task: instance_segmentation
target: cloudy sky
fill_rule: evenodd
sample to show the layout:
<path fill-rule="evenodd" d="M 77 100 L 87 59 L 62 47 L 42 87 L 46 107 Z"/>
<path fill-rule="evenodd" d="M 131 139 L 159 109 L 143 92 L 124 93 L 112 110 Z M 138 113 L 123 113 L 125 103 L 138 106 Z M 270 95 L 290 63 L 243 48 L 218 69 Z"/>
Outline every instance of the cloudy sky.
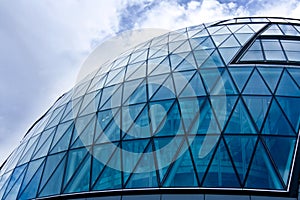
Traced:
<path fill-rule="evenodd" d="M 1 0 L 0 5 L 0 165 L 16 146 L 30 127 L 56 100 L 60 96 L 74 85 L 81 65 L 94 48 L 109 37 L 126 30 L 144 28 L 162 28 L 172 30 L 201 23 L 241 16 L 276 16 L 300 18 L 300 1 L 295 0 L 179 0 L 43 0 Z"/>

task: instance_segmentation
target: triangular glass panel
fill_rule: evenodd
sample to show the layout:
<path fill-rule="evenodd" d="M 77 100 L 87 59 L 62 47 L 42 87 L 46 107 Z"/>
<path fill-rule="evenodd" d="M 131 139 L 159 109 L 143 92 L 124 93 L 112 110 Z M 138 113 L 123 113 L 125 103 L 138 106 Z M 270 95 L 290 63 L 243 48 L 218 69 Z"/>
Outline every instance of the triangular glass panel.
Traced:
<path fill-rule="evenodd" d="M 202 77 L 204 83 L 208 93 L 209 95 L 215 85 L 219 78 L 221 78 L 221 74 L 223 69 L 219 68 L 214 68 L 210 69 L 204 69 L 200 70 L 200 74 Z"/>
<path fill-rule="evenodd" d="M 177 94 L 180 94 L 179 96 L 182 97 L 189 97 L 202 96 L 206 96 L 205 88 L 204 87 L 198 72 L 196 72 L 190 81 L 186 85 L 182 92 L 180 93 L 179 93 L 177 89 Z M 183 82 L 178 82 L 178 84 L 181 83 Z M 176 80 L 175 83 L 176 85 Z M 174 74 L 173 75 L 174 77 Z"/>
<path fill-rule="evenodd" d="M 293 78 L 296 82 L 299 88 L 300 86 L 300 71 L 297 69 L 289 68 L 288 71 Z"/>
<path fill-rule="evenodd" d="M 172 52 L 173 53 L 177 53 L 175 54 L 189 51 L 191 51 L 191 48 L 188 40 L 185 41 L 185 42 Z"/>
<path fill-rule="evenodd" d="M 219 46 L 224 48 L 233 47 L 240 47 L 240 44 L 239 43 L 234 36 L 235 35 L 231 35 L 231 36 L 227 38 L 227 40 L 223 42 L 223 43 Z"/>
<path fill-rule="evenodd" d="M 212 111 L 209 101 L 205 98 L 201 97 L 200 99 L 199 97 L 199 105 L 201 104 L 200 110 L 194 120 L 195 121 L 192 126 L 188 132 L 190 134 L 220 134 L 220 130 L 218 124 L 218 123 L 213 112 Z"/>
<path fill-rule="evenodd" d="M 233 78 L 233 79 L 239 90 L 239 91 L 243 91 L 241 90 L 243 89 L 245 84 L 248 79 L 249 75 L 250 76 L 252 69 L 253 68 L 248 68 L 244 67 L 242 68 L 229 68 L 229 71 Z"/>
<path fill-rule="evenodd" d="M 99 106 L 100 110 L 101 110 L 103 106 L 108 100 L 117 89 L 121 88 L 123 88 L 118 86 L 120 85 L 113 85 L 115 86 L 105 87 L 103 90 L 100 103 Z"/>
<path fill-rule="evenodd" d="M 87 191 L 89 190 L 90 176 L 91 155 L 88 155 L 82 162 L 79 167 L 76 171 L 72 178 L 64 190 L 64 193 L 68 193 L 81 192 Z"/>
<path fill-rule="evenodd" d="M 96 181 L 95 185 L 93 186 L 92 190 L 97 190 L 97 191 L 101 190 L 114 189 L 118 189 L 122 187 L 122 179 L 121 170 L 121 165 L 120 160 L 121 162 L 120 153 L 121 155 L 120 149 L 117 149 L 109 161 L 106 165 L 104 169 Z"/>
<path fill-rule="evenodd" d="M 100 75 L 101 76 L 96 76 L 92 81 L 87 92 L 90 92 L 98 90 L 102 88 L 106 78 L 106 76 Z"/>
<path fill-rule="evenodd" d="M 214 33 L 214 35 L 218 35 L 231 34 L 230 30 L 225 26 L 223 26 L 223 27 Z"/>
<path fill-rule="evenodd" d="M 128 62 L 133 63 L 134 63 L 146 60 L 148 52 L 148 49 L 145 49 L 147 50 L 135 52 L 131 54 L 130 59 L 130 61 Z"/>
<path fill-rule="evenodd" d="M 254 32 L 247 24 L 243 26 L 243 27 L 236 31 L 236 33 L 254 33 Z"/>
<path fill-rule="evenodd" d="M 27 142 L 27 145 L 24 151 L 23 152 L 22 157 L 21 155 L 19 162 L 18 160 L 18 165 L 20 165 L 29 161 L 32 157 L 39 138 L 40 137 L 36 136 L 32 138 Z"/>
<path fill-rule="evenodd" d="M 226 64 L 230 63 L 230 61 L 231 61 L 234 56 L 235 58 L 236 53 L 240 50 L 240 48 L 236 48 L 235 47 L 231 48 L 219 48 L 219 51 L 223 59 Z"/>
<path fill-rule="evenodd" d="M 151 76 L 156 75 L 158 75 L 166 73 L 170 73 L 170 65 L 168 57 L 167 57 L 157 66 L 156 67 L 151 73 Z M 149 62 L 148 64 L 148 70 L 149 68 Z"/>
<path fill-rule="evenodd" d="M 149 99 L 152 98 L 152 97 L 163 83 L 166 79 L 168 77 L 170 77 L 166 74 L 162 74 L 164 75 L 152 76 L 154 77 L 148 77 L 148 85 L 147 83 L 148 89 L 148 97 Z"/>
<path fill-rule="evenodd" d="M 185 71 L 183 72 L 175 72 L 172 74 L 173 76 L 174 83 L 177 95 L 181 93 L 184 88 L 185 88 L 186 84 L 190 84 L 188 83 L 192 77 L 195 73 L 194 71 Z"/>
<path fill-rule="evenodd" d="M 252 23 L 253 24 L 248 24 L 249 27 L 256 32 L 257 32 L 263 28 L 266 24 L 262 23 L 264 24 L 260 23 L 256 24 Z"/>
<path fill-rule="evenodd" d="M 295 131 L 299 130 L 300 120 L 300 109 L 296 109 L 300 104 L 300 98 L 290 97 L 277 97 L 279 104 L 286 115 L 288 119 L 292 125 Z"/>
<path fill-rule="evenodd" d="M 276 87 L 280 76 L 282 71 L 282 68 L 271 68 L 267 67 L 269 68 L 260 68 L 258 69 L 264 79 L 268 85 L 273 93 Z"/>
<path fill-rule="evenodd" d="M 102 135 L 101 133 L 100 137 L 96 140 L 96 142 L 97 144 L 105 142 L 111 141 L 115 141 L 120 140 L 120 112 L 118 112 L 110 122 L 104 130 Z M 108 141 L 107 140 L 108 138 Z"/>
<path fill-rule="evenodd" d="M 229 34 L 224 34 L 226 35 L 213 35 L 211 36 L 216 46 L 218 46 L 224 42 L 229 36 Z"/>
<path fill-rule="evenodd" d="M 244 25 L 242 24 L 230 24 L 232 25 L 227 25 L 227 26 L 230 30 L 232 33 L 233 33 L 239 29 Z"/>
<path fill-rule="evenodd" d="M 153 60 L 151 59 L 159 57 L 161 58 L 166 57 L 168 54 L 168 45 L 166 44 L 162 44 L 164 45 L 156 46 L 151 45 L 151 49 L 150 47 L 149 52 L 148 58 L 151 58 L 147 61 Z"/>
<path fill-rule="evenodd" d="M 160 182 L 162 182 L 167 172 L 167 170 L 172 162 L 174 161 L 177 154 L 180 150 L 180 148 L 185 141 L 184 137 L 180 136 L 176 135 L 178 136 L 172 137 L 155 138 L 154 141 L 155 152 L 157 161 L 157 165 L 159 173 Z M 167 148 L 164 148 L 168 145 L 172 145 Z M 174 150 L 170 150 L 171 147 Z"/>
<path fill-rule="evenodd" d="M 225 66 L 220 55 L 216 49 L 208 58 L 200 67 L 201 69 L 206 68 L 214 68 L 223 67 Z"/>
<path fill-rule="evenodd" d="M 253 133 L 257 133 L 257 131 L 254 125 L 253 125 L 251 117 L 249 115 L 243 102 L 240 98 L 232 113 L 225 129 L 225 133 L 242 134 Z"/>
<path fill-rule="evenodd" d="M 103 111 L 97 113 L 98 121 L 96 123 L 96 131 L 98 131 L 99 132 L 94 132 L 98 135 L 100 135 L 107 126 L 114 118 L 119 112 L 119 109 L 116 108 L 116 109 L 107 110 Z M 97 139 L 96 135 L 95 134 L 95 139 Z"/>
<path fill-rule="evenodd" d="M 248 173 L 248 176 L 245 183 L 245 187 L 248 188 L 253 188 L 258 189 L 256 188 L 265 189 L 283 189 L 283 187 L 278 176 L 272 163 L 266 152 L 264 147 L 260 141 L 259 141 Z"/>
<path fill-rule="evenodd" d="M 45 156 L 48 152 L 53 138 L 55 134 L 55 128 L 51 128 L 43 132 L 39 141 L 38 146 L 37 144 L 35 152 L 33 158 L 34 159 L 39 158 Z"/>
<path fill-rule="evenodd" d="M 61 189 L 63 178 L 62 173 L 63 173 L 66 161 L 66 157 L 64 157 L 64 158 L 59 164 L 49 179 L 45 185 L 43 185 L 41 184 L 39 191 L 40 191 L 38 196 L 41 197 L 47 196 L 56 195 L 61 193 Z M 45 172 L 44 173 L 45 175 Z"/>
<path fill-rule="evenodd" d="M 300 90 L 296 83 L 293 80 L 287 71 L 285 70 L 280 80 L 278 87 L 276 91 L 276 95 L 289 96 L 291 96 L 300 97 Z"/>
<path fill-rule="evenodd" d="M 264 82 L 262 78 L 257 71 L 258 70 L 254 70 L 254 71 L 251 76 L 243 92 L 243 94 L 258 94 L 267 95 L 271 95 L 271 93 L 268 88 Z"/>
<path fill-rule="evenodd" d="M 121 68 L 114 70 L 110 71 L 106 80 L 105 86 L 114 85 L 109 83 L 114 79 L 120 75 L 118 74 L 123 74 L 123 76 L 125 71 L 123 70 L 126 68 Z M 121 73 L 122 72 L 124 73 Z"/>
<path fill-rule="evenodd" d="M 96 114 L 92 114 L 88 115 L 77 118 L 74 124 L 74 128 L 75 126 L 73 133 L 72 139 L 70 144 L 73 144 L 74 142 L 82 132 L 95 115 Z"/>
<path fill-rule="evenodd" d="M 199 183 L 203 182 L 203 177 L 212 158 L 212 156 L 214 152 L 219 139 L 219 137 L 208 135 L 206 135 L 201 136 L 197 136 L 193 138 L 191 144 L 190 142 L 190 146 L 192 154 L 192 158 L 195 164 L 197 175 L 198 173 Z"/>
<path fill-rule="evenodd" d="M 295 138 L 285 137 L 281 137 L 263 136 L 264 140 L 267 147 L 271 155 L 271 157 L 275 164 L 285 184 L 287 184 L 290 174 L 292 161 L 294 153 L 296 139 Z"/>
<path fill-rule="evenodd" d="M 68 149 L 70 141 L 72 136 L 73 130 L 73 126 L 70 126 L 69 128 L 64 134 L 57 142 L 53 147 L 50 152 L 50 154 L 52 154 L 58 152 L 64 151 Z"/>
<path fill-rule="evenodd" d="M 139 140 L 135 140 L 135 142 L 130 141 L 132 140 L 122 142 L 122 154 L 123 158 L 127 158 L 122 160 L 123 164 L 122 163 L 123 168 L 122 168 L 124 180 L 125 185 L 132 174 L 133 173 L 142 173 L 146 171 L 155 171 L 155 165 L 149 166 L 148 167 L 149 169 L 145 168 L 147 167 L 137 169 L 137 166 L 141 164 L 142 166 L 143 164 L 144 163 L 140 163 L 142 157 L 151 155 L 151 157 L 153 157 L 152 148 L 150 139 L 143 139 Z M 153 169 L 150 168 L 153 167 Z"/>
<path fill-rule="evenodd" d="M 68 113 L 64 113 L 63 117 L 62 118 L 61 122 L 65 122 L 73 119 L 76 117 L 79 111 L 81 104 L 83 100 L 83 98 L 79 98 L 71 101 L 71 105 L 72 107 L 70 112 Z"/>
<path fill-rule="evenodd" d="M 95 131 L 96 115 L 88 124 L 85 128 L 79 135 L 75 141 L 72 145 L 71 148 L 73 148 L 89 146 L 92 144 L 94 135 L 95 135 Z"/>
<path fill-rule="evenodd" d="M 258 128 L 258 130 L 260 130 L 265 117 L 268 109 L 270 105 L 271 100 L 271 96 L 248 96 L 244 95 L 243 98 L 246 105 L 247 106 L 251 116 L 252 116 L 252 118 Z"/>
<path fill-rule="evenodd" d="M 70 150 L 68 153 L 67 166 L 65 171 L 64 180 L 64 187 L 65 187 L 67 183 L 71 180 L 72 176 L 77 172 L 78 168 L 83 161 L 86 156 L 88 153 L 88 152 L 87 148 L 79 148 L 81 149 Z"/>
<path fill-rule="evenodd" d="M 32 199 L 36 198 L 38 190 L 38 183 L 41 177 L 43 171 L 43 167 L 45 162 L 43 162 L 38 169 L 37 169 L 33 172 L 36 172 L 29 183 L 28 183 L 27 187 L 22 191 L 23 190 L 19 190 L 23 192 L 19 193 L 19 197 L 16 199 Z M 24 182 L 23 180 L 22 187 L 23 189 L 24 184 Z"/>
<path fill-rule="evenodd" d="M 142 83 L 144 79 L 138 79 L 136 80 L 130 81 L 126 81 L 124 84 L 123 91 L 123 95 L 122 100 L 123 98 L 123 103 L 128 100 L 128 98 L 132 96 L 132 95 L 137 89 L 141 84 Z"/>
<path fill-rule="evenodd" d="M 197 67 L 199 68 L 207 59 L 212 53 L 215 50 L 213 49 L 209 49 L 205 50 L 203 49 L 201 50 L 197 50 L 193 51 L 195 59 L 196 59 Z"/>
<path fill-rule="evenodd" d="M 228 96 L 224 95 L 226 96 L 212 96 L 210 97 L 212 109 L 214 112 L 221 128 L 222 131 L 224 127 L 229 119 L 230 113 L 234 112 L 233 110 L 238 98 L 237 96 Z"/>
<path fill-rule="evenodd" d="M 211 26 L 207 28 L 207 31 L 211 34 L 212 34 L 221 29 L 223 27 L 221 26 Z"/>
<path fill-rule="evenodd" d="M 183 52 L 185 53 L 171 54 L 170 53 L 169 59 L 170 57 L 171 68 L 172 70 L 176 68 L 183 60 L 189 53 L 190 52 Z"/>
<path fill-rule="evenodd" d="M 129 98 L 124 103 L 124 105 L 128 105 L 146 102 L 147 100 L 146 90 L 147 85 L 145 81 L 143 81 L 133 92 Z M 125 95 L 125 91 L 123 91 L 123 96 Z"/>
<path fill-rule="evenodd" d="M 221 95 L 236 94 L 238 93 L 236 88 L 227 70 L 225 69 L 223 72 L 223 73 L 216 83 L 212 91 L 211 90 L 211 95 Z"/>
<path fill-rule="evenodd" d="M 144 62 L 141 62 L 137 63 L 131 64 L 126 67 L 126 76 L 125 76 L 126 78 L 124 79 L 128 80 L 132 74 L 134 74 L 137 70 L 141 69 L 145 69 L 143 70 L 146 71 L 146 63 Z"/>
<path fill-rule="evenodd" d="M 158 66 L 163 62 L 168 62 L 165 60 L 168 60 L 168 56 L 163 56 L 161 57 L 160 57 L 152 59 L 148 59 L 147 68 L 147 74 L 153 73 L 152 72 L 153 70 L 157 68 L 157 66 Z"/>
<path fill-rule="evenodd" d="M 194 49 L 205 40 L 209 37 L 207 36 L 204 36 L 200 37 L 194 37 L 189 39 L 192 49 Z"/>
<path fill-rule="evenodd" d="M 189 186 L 194 187 L 198 187 L 198 182 L 197 178 L 193 164 L 189 149 L 183 148 L 176 159 L 176 160 L 171 166 L 168 170 L 168 174 L 164 179 L 163 187 L 187 187 Z"/>
<path fill-rule="evenodd" d="M 140 160 L 138 165 L 136 167 L 134 173 L 131 174 L 131 176 L 127 182 L 125 186 L 125 188 L 141 188 L 158 187 L 157 177 L 156 174 L 156 170 L 153 168 L 155 165 L 153 153 L 152 154 L 151 149 L 147 149 L 147 153 L 142 154 L 142 156 Z M 148 146 L 151 147 L 151 145 Z"/>
<path fill-rule="evenodd" d="M 80 112 L 79 116 L 87 115 L 88 114 L 95 113 L 98 109 L 100 99 L 101 91 L 99 91 L 99 92 L 91 94 L 91 93 L 85 96 L 84 99 L 85 100 L 89 102 L 84 103 L 86 102 L 83 101 L 83 102 L 81 106 L 81 114 Z"/>
<path fill-rule="evenodd" d="M 236 33 L 234 34 L 237 39 L 242 46 L 251 38 L 252 38 L 253 34 L 245 33 Z"/>
<path fill-rule="evenodd" d="M 232 162 L 225 146 L 223 140 L 221 140 L 217 148 L 216 152 L 209 168 L 203 182 L 203 186 L 208 187 L 222 187 L 226 188 L 235 187 L 237 188 L 241 187 L 239 179 L 234 169 Z"/>
<path fill-rule="evenodd" d="M 56 130 L 55 136 L 52 142 L 51 149 L 55 146 L 60 139 L 61 138 L 70 131 L 69 128 L 72 124 L 72 121 L 68 121 L 68 122 L 63 123 L 58 126 Z"/>
<path fill-rule="evenodd" d="M 48 123 L 45 128 L 46 129 L 54 126 L 58 124 L 60 120 L 65 109 L 65 106 L 60 106 L 62 107 L 55 109 L 57 110 L 54 110 L 51 117 L 48 122 Z"/>
<path fill-rule="evenodd" d="M 182 71 L 194 69 L 197 69 L 197 65 L 196 65 L 194 57 L 192 53 L 189 53 L 189 55 L 185 57 L 183 61 L 176 67 L 175 71 Z"/>
<path fill-rule="evenodd" d="M 211 38 L 209 36 L 207 39 L 195 48 L 193 49 L 196 50 L 202 50 L 215 49 L 216 47 Z"/>
<path fill-rule="evenodd" d="M 15 168 L 12 174 L 11 174 L 9 182 L 5 190 L 6 190 L 4 194 L 3 195 L 4 198 L 13 188 L 13 187 L 17 187 L 15 185 L 18 184 L 17 186 L 19 188 L 21 184 L 19 179 L 22 179 L 21 181 L 22 181 L 25 173 L 26 169 L 26 166 L 28 165 L 22 165 L 22 166 Z"/>
<path fill-rule="evenodd" d="M 136 104 L 128 106 L 126 106 L 122 107 L 122 130 L 126 132 L 127 132 L 130 127 L 134 124 L 136 124 L 135 119 L 140 115 L 142 110 L 144 109 L 146 104 L 144 103 L 142 104 Z"/>
<path fill-rule="evenodd" d="M 0 196 L 1 198 L 6 200 L 13 199 L 17 199 L 17 196 L 21 185 L 24 177 L 25 173 L 26 170 L 24 169 L 20 175 L 17 180 L 14 181 L 14 186 L 13 184 L 11 189 L 9 189 L 9 185 L 7 188 L 6 185 L 8 182 L 8 181 L 4 184 L 2 185 L 2 189 L 0 191 Z M 5 190 L 6 190 L 4 195 L 3 192 L 4 194 L 4 189 Z M 25 164 L 24 166 L 26 166 Z M 3 197 L 2 195 L 3 193 Z"/>
<path fill-rule="evenodd" d="M 267 116 L 264 123 L 264 127 L 263 127 L 261 132 L 264 134 L 285 135 L 295 135 L 294 131 L 291 126 L 290 124 L 282 112 L 280 108 L 275 99 L 273 99 Z"/>
<path fill-rule="evenodd" d="M 135 70 L 134 71 L 127 80 L 134 80 L 140 78 L 142 78 L 146 76 L 146 63 L 144 63 Z"/>
<path fill-rule="evenodd" d="M 168 112 L 173 104 L 174 104 L 174 100 L 165 100 L 167 101 L 154 102 L 149 104 L 149 108 L 151 124 L 153 132 L 157 132 L 161 129 L 158 129 L 160 125 L 161 124 L 165 124 L 167 115 L 168 115 Z"/>
<path fill-rule="evenodd" d="M 115 143 L 105 143 L 107 144 L 95 145 L 93 148 L 93 159 L 92 163 L 91 180 L 91 187 L 96 183 L 94 182 L 98 180 L 97 179 L 102 172 L 104 168 L 113 154 L 115 153 L 117 148 L 117 144 Z"/>
<path fill-rule="evenodd" d="M 65 152 L 61 152 L 63 153 L 60 153 L 48 156 L 47 159 L 43 174 L 43 178 L 42 176 L 40 184 L 40 188 L 41 190 L 50 178 L 61 162 L 64 162 L 63 159 L 65 160 L 66 156 L 65 157 L 66 153 Z M 62 171 L 57 172 L 61 175 Z"/>
<path fill-rule="evenodd" d="M 169 76 L 166 80 L 160 87 L 157 91 L 153 96 L 151 99 L 151 101 L 167 99 L 175 98 L 175 92 L 173 83 L 172 76 Z"/>
<path fill-rule="evenodd" d="M 170 42 L 168 43 L 169 47 L 169 52 L 172 52 L 184 43 L 187 42 L 185 40 L 181 40 L 181 41 Z"/>
<path fill-rule="evenodd" d="M 190 129 L 191 124 L 196 120 L 198 121 L 198 118 L 195 117 L 198 116 L 199 118 L 199 112 L 202 105 L 205 100 L 205 98 L 179 98 L 178 101 L 180 106 L 181 114 L 181 118 L 184 124 L 186 132 L 188 132 Z"/>
<path fill-rule="evenodd" d="M 234 164 L 241 181 L 243 183 L 245 179 L 247 171 L 248 171 L 250 161 L 254 152 L 255 145 L 257 140 L 257 136 L 244 136 L 238 135 L 234 136 L 226 135 L 225 137 L 224 135 L 225 142 L 226 142 Z"/>

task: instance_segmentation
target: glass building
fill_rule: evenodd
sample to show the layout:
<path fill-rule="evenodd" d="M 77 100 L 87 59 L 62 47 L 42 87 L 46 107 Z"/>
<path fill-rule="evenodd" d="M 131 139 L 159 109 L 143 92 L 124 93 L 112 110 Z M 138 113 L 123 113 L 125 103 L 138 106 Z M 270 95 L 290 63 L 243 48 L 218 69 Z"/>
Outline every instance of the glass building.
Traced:
<path fill-rule="evenodd" d="M 298 199 L 300 163 L 298 147 L 299 140 L 300 102 L 300 20 L 283 18 L 265 18 L 253 17 L 227 20 L 185 28 L 159 36 L 141 44 L 117 57 L 113 62 L 104 64 L 57 100 L 54 104 L 28 131 L 18 146 L 0 168 L 0 199 L 77 199 L 128 200 L 139 199 L 156 200 L 181 199 L 188 198 L 192 200 L 235 199 L 251 200 L 268 199 Z"/>

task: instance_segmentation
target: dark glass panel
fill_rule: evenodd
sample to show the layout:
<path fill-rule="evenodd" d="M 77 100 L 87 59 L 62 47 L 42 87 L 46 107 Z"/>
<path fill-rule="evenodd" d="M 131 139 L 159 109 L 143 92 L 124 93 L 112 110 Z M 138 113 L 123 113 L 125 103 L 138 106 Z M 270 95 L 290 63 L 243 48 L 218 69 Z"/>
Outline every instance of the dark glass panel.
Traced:
<path fill-rule="evenodd" d="M 229 68 L 229 71 L 233 78 L 233 79 L 239 90 L 240 92 L 244 88 L 245 84 L 249 77 L 253 69 L 252 67 L 245 67 L 241 68 Z"/>
<path fill-rule="evenodd" d="M 245 94 L 256 94 L 269 95 L 271 94 L 269 90 L 264 82 L 262 78 L 257 71 L 256 69 L 252 74 L 243 92 Z"/>
<path fill-rule="evenodd" d="M 258 69 L 265 81 L 271 90 L 273 93 L 278 83 L 280 75 L 281 75 L 282 69 L 283 68 L 274 68 L 269 67 L 265 68 L 260 68 Z"/>
<path fill-rule="evenodd" d="M 292 124 L 295 131 L 299 130 L 300 118 L 300 109 L 296 109 L 299 107 L 300 103 L 300 98 L 284 97 L 277 97 L 279 104 L 283 110 L 286 115 L 288 119 L 291 123 Z"/>
<path fill-rule="evenodd" d="M 294 81 L 290 76 L 287 71 L 284 71 L 283 75 L 282 76 L 276 92 L 277 95 L 290 96 L 295 96 L 300 97 L 300 90 L 296 83 Z"/>

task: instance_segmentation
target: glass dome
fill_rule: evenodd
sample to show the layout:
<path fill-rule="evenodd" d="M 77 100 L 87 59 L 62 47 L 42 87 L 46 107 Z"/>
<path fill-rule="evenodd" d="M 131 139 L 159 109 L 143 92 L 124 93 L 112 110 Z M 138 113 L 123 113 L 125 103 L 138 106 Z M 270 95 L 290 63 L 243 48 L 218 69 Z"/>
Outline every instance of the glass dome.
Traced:
<path fill-rule="evenodd" d="M 51 108 L 35 123 L 0 169 L 0 199 L 26 199 L 51 197 L 84 193 L 88 195 L 103 191 L 134 191 L 138 189 L 194 189 L 198 191 L 237 191 L 250 193 L 256 191 L 289 193 L 293 187 L 298 189 L 297 176 L 299 170 L 294 168 L 299 135 L 300 111 L 300 21 L 295 19 L 253 17 L 228 20 L 185 28 L 165 34 L 147 41 L 124 53 L 110 63 L 100 66 L 96 73 L 92 73 L 57 100 Z"/>

